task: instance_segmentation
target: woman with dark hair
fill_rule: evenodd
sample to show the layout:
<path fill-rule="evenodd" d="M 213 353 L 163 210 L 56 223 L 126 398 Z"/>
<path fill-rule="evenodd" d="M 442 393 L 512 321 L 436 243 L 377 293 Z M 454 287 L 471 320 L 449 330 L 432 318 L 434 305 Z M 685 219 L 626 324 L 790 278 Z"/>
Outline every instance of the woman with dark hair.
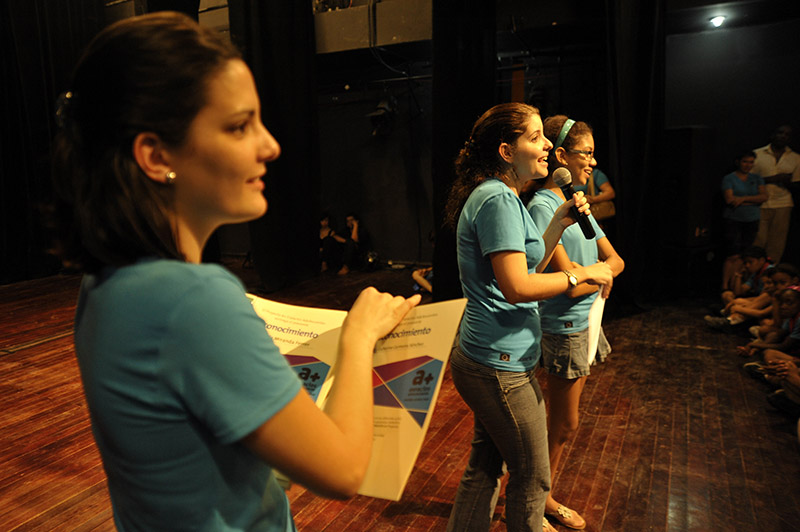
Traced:
<path fill-rule="evenodd" d="M 722 286 L 723 291 L 732 289 L 734 275 L 742 269 L 743 264 L 742 251 L 753 244 L 758 232 L 760 220 L 760 206 L 767 198 L 766 187 L 763 179 L 758 175 L 751 173 L 755 160 L 755 152 L 747 151 L 735 159 L 736 170 L 724 176 L 722 180 L 721 187 L 724 201 L 726 205 L 723 214 L 724 223 L 725 261 L 723 265 Z"/>
<path fill-rule="evenodd" d="M 565 444 L 574 436 L 578 426 L 580 397 L 590 371 L 591 360 L 588 321 L 589 311 L 598 294 L 598 287 L 585 284 L 572 287 L 564 293 L 540 303 L 542 335 L 542 365 L 547 374 L 548 444 L 552 489 Z M 587 123 L 570 119 L 564 114 L 546 118 L 543 124 L 545 135 L 556 140 L 550 157 L 549 174 L 542 187 L 527 206 L 536 226 L 544 227 L 567 199 L 561 189 L 554 181 L 553 173 L 559 168 L 567 168 L 575 185 L 584 185 L 590 179 L 595 164 L 593 131 Z M 614 278 L 624 270 L 624 263 L 594 218 L 588 216 L 596 237 L 588 240 L 578 226 L 571 226 L 565 229 L 549 263 L 548 271 L 570 272 L 576 267 L 592 265 L 601 261 L 609 266 Z M 545 513 L 565 526 L 575 529 L 583 529 L 587 524 L 579 514 L 556 501 L 551 491 L 547 498 Z M 610 349 L 601 330 L 597 354 L 602 360 Z"/>
<path fill-rule="evenodd" d="M 610 267 L 603 263 L 573 269 L 568 273 L 542 273 L 565 227 L 575 223 L 568 211 L 575 204 L 583 212 L 588 212 L 588 206 L 580 193 L 559 208 L 544 231 L 539 231 L 517 195 L 525 182 L 546 177 L 551 142 L 545 137 L 538 109 L 521 103 L 507 103 L 490 108 L 474 124 L 471 135 L 456 160 L 457 177 L 447 202 L 446 221 L 456 228 L 458 262 L 463 292 L 468 300 L 457 345 L 451 355 L 451 370 L 455 386 L 474 414 L 474 434 L 469 462 L 459 486 L 447 528 L 451 531 L 488 531 L 505 463 L 510 476 L 506 490 L 506 523 L 509 531 L 537 531 L 550 528 L 543 515 L 550 479 L 546 438 L 546 416 L 541 392 L 533 372 L 539 359 L 541 334 L 536 301 L 560 294 L 577 284 L 607 285 L 612 280 Z"/>
<path fill-rule="evenodd" d="M 210 234 L 222 224 L 247 221 L 263 215 L 268 207 L 262 191 L 267 162 L 277 159 L 281 148 L 260 121 L 260 104 L 251 73 L 236 51 L 214 32 L 177 13 L 158 13 L 121 21 L 107 28 L 93 40 L 75 70 L 71 90 L 63 96 L 57 112 L 61 126 L 54 155 L 55 227 L 60 232 L 56 251 L 65 263 L 84 271 L 75 319 L 75 347 L 95 438 L 104 464 L 117 527 L 121 530 L 295 530 L 288 502 L 273 473 L 273 467 L 325 496 L 353 496 L 365 475 L 372 442 L 371 354 L 377 339 L 388 333 L 418 300 L 389 296 L 369 287 L 359 297 L 342 326 L 336 380 L 324 413 L 318 409 L 265 331 L 239 280 L 217 264 L 200 264 L 202 249 Z"/>

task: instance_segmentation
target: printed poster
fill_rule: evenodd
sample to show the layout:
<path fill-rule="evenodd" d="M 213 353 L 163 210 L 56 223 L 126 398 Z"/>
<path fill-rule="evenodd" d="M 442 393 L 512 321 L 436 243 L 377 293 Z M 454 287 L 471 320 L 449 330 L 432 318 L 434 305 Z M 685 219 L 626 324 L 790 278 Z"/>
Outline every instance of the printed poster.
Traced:
<path fill-rule="evenodd" d="M 359 494 L 396 501 L 400 499 L 424 440 L 440 388 L 444 371 L 466 302 L 465 298 L 414 307 L 393 331 L 377 343 L 373 361 L 374 437 L 371 460 Z M 274 302 L 248 294 L 258 315 L 264 320 L 266 329 L 283 355 L 296 372 L 316 404 L 323 410 L 328 391 L 335 377 L 331 371 L 337 356 L 340 327 L 347 313 L 343 311 L 302 307 Z"/>

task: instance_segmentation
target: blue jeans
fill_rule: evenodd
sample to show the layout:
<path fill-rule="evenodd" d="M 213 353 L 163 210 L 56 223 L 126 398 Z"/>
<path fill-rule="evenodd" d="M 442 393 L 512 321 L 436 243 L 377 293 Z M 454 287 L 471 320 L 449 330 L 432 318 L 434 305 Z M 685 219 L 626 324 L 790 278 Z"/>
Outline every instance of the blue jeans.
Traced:
<path fill-rule="evenodd" d="M 506 491 L 506 523 L 508 531 L 541 531 L 546 499 L 550 490 L 550 473 L 547 441 L 546 412 L 542 393 L 533 371 L 521 372 L 500 371 L 471 360 L 456 346 L 451 356 L 451 369 L 453 381 L 457 390 L 474 414 L 474 434 L 469 462 L 460 482 L 447 527 L 448 532 L 489 531 L 505 462 L 509 475 Z"/>

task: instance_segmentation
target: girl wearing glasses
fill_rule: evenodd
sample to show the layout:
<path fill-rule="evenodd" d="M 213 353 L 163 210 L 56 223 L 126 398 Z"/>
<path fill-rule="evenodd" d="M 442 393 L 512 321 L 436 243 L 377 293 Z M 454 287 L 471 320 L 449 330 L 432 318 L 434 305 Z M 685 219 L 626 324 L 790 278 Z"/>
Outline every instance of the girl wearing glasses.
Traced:
<path fill-rule="evenodd" d="M 540 303 L 543 366 L 547 373 L 548 405 L 548 442 L 552 485 L 556 475 L 565 444 L 574 434 L 578 426 L 578 411 L 580 396 L 589 373 L 588 332 L 588 312 L 598 293 L 598 286 L 579 283 L 563 293 Z M 544 124 L 545 135 L 554 140 L 554 148 L 550 156 L 549 174 L 543 186 L 528 204 L 528 209 L 537 227 L 544 227 L 567 199 L 553 180 L 553 172 L 562 166 L 568 169 L 576 186 L 586 184 L 596 163 L 594 156 L 594 141 L 591 127 L 584 122 L 572 120 L 562 114 L 545 119 Z M 573 271 L 577 268 L 603 262 L 608 265 L 615 277 L 624 269 L 624 263 L 592 216 L 588 216 L 597 236 L 588 241 L 576 224 L 565 229 L 550 261 L 548 271 Z M 558 502 L 551 491 L 547 498 L 545 513 L 565 526 L 575 529 L 583 529 L 587 524 L 579 514 Z M 610 349 L 601 332 L 600 355 L 604 356 Z"/>

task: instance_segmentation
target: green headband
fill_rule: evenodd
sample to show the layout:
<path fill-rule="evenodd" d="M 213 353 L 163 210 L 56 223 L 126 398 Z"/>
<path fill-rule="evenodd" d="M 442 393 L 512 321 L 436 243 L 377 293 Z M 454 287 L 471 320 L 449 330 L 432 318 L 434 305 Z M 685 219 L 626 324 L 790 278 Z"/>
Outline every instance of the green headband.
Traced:
<path fill-rule="evenodd" d="M 562 146 L 563 143 L 571 128 L 575 123 L 575 121 L 568 118 L 563 125 L 560 131 L 554 146 L 554 150 Z"/>

